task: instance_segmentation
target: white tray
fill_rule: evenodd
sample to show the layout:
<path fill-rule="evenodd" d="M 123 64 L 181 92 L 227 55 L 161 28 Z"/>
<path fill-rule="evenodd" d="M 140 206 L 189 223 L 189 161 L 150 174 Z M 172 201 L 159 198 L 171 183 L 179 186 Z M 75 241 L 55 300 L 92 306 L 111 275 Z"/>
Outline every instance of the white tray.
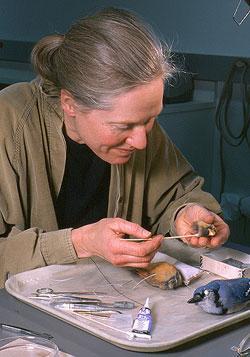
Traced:
<path fill-rule="evenodd" d="M 215 274 L 204 272 L 201 278 L 194 282 L 188 287 L 182 287 L 175 290 L 162 290 L 150 286 L 144 281 L 137 286 L 141 279 L 130 270 L 125 268 L 117 268 L 102 260 L 95 258 L 95 264 L 91 259 L 87 259 L 76 265 L 54 265 L 29 271 L 10 277 L 7 281 L 5 286 L 7 291 L 18 299 L 34 307 L 69 323 L 102 339 L 127 350 L 149 352 L 167 350 L 194 339 L 236 323 L 250 317 L 250 310 L 228 315 L 219 316 L 208 314 L 193 304 L 188 304 L 187 300 L 192 297 L 193 291 L 196 287 L 205 284 L 209 281 L 218 278 Z M 109 323 L 111 327 L 104 326 L 96 321 L 106 324 L 108 319 L 88 317 L 79 317 L 67 312 L 55 309 L 49 304 L 28 298 L 36 289 L 42 287 L 50 287 L 56 290 L 66 290 L 70 291 L 77 290 L 96 290 L 105 292 L 109 295 L 101 298 L 106 301 L 131 299 L 143 304 L 149 296 L 153 319 L 152 340 L 137 339 L 129 340 L 128 334 L 112 329 L 120 326 L 114 326 L 112 320 Z M 126 310 L 135 318 L 140 306 L 132 310 Z M 130 330 L 125 328 L 125 332 Z"/>

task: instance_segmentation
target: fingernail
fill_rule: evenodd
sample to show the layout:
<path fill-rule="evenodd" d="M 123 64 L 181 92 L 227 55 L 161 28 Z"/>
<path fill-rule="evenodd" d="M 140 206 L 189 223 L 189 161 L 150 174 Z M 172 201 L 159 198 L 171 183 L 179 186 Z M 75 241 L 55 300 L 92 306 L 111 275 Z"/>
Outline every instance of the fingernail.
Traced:
<path fill-rule="evenodd" d="M 143 229 L 142 233 L 145 238 L 148 238 L 152 236 L 150 235 L 152 235 L 150 231 Z"/>

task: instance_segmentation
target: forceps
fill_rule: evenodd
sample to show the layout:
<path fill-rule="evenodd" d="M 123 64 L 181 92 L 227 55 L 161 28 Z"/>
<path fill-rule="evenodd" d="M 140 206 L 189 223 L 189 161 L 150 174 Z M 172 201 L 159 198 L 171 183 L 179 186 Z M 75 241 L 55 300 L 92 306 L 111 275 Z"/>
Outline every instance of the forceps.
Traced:
<path fill-rule="evenodd" d="M 106 310 L 115 311 L 119 311 L 116 309 L 132 309 L 136 307 L 136 306 L 133 302 L 127 301 L 116 301 L 112 303 L 98 302 L 88 305 L 84 303 L 57 303 L 53 306 L 55 307 L 70 310 L 79 310 L 98 311 L 102 311 Z"/>
<path fill-rule="evenodd" d="M 48 288 L 38 288 L 32 297 L 31 295 L 30 298 L 35 299 L 42 300 L 46 300 L 52 303 L 56 303 L 58 305 L 70 306 L 83 304 L 81 306 L 85 305 L 85 306 L 89 305 L 89 307 L 94 306 L 96 309 L 97 307 L 102 308 L 107 308 L 128 309 L 132 309 L 136 306 L 133 302 L 125 301 L 116 301 L 112 303 L 106 303 L 101 300 L 97 298 L 90 298 L 84 297 L 85 292 L 80 292 L 80 294 L 76 292 L 68 292 L 64 291 L 56 292 L 52 290 L 54 289 Z M 100 292 L 94 292 L 100 294 Z"/>

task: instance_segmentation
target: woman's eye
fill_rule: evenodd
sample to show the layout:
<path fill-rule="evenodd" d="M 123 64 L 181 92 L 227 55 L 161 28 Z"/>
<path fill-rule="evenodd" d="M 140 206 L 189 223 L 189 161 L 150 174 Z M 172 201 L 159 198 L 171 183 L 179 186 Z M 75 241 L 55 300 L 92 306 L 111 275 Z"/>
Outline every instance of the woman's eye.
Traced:
<path fill-rule="evenodd" d="M 114 127 L 116 129 L 122 131 L 124 131 L 132 129 L 133 126 L 131 125 L 118 125 Z"/>
<path fill-rule="evenodd" d="M 131 130 L 137 125 L 134 123 L 130 123 L 132 124 L 117 124 L 113 126 L 113 129 L 121 131 Z M 149 126 L 154 122 L 155 118 L 151 118 L 149 119 L 141 125 L 144 125 L 145 127 Z"/>
<path fill-rule="evenodd" d="M 129 128 L 129 126 L 127 125 L 122 125 L 124 126 L 120 126 L 119 129 L 122 130 L 128 130 Z"/>

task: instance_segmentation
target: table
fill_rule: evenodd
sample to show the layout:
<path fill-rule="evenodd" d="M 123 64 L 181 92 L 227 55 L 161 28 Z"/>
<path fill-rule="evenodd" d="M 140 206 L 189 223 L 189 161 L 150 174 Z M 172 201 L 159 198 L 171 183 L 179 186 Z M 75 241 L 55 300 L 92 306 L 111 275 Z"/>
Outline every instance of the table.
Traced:
<path fill-rule="evenodd" d="M 95 357 L 99 356 L 118 357 L 140 357 L 144 356 L 151 357 L 165 356 L 178 357 L 182 356 L 189 357 L 203 356 L 201 357 L 234 356 L 234 352 L 229 349 L 232 345 L 238 345 L 243 338 L 250 332 L 250 319 L 246 320 L 222 330 L 193 341 L 189 343 L 167 351 L 154 353 L 142 353 L 129 351 L 122 349 L 68 324 L 56 318 L 34 308 L 18 300 L 6 292 L 6 289 L 0 289 L 0 315 L 2 323 L 20 326 L 39 332 L 46 332 L 54 336 L 54 341 L 62 351 L 69 353 L 76 357 Z"/>

